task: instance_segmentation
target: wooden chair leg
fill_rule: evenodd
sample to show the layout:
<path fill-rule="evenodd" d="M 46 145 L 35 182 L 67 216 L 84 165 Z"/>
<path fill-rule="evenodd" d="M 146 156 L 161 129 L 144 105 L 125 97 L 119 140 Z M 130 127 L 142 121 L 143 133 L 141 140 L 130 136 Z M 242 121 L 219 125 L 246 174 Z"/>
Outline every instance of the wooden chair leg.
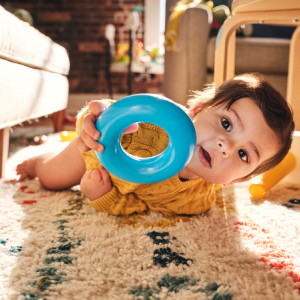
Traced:
<path fill-rule="evenodd" d="M 297 27 L 293 34 L 291 41 L 290 47 L 289 58 L 288 77 L 287 88 L 287 100 L 291 105 L 294 113 L 295 129 L 300 132 L 300 84 L 299 86 L 300 78 L 300 58 L 299 54 L 300 48 L 300 27 Z"/>
<path fill-rule="evenodd" d="M 225 80 L 228 80 L 234 77 L 235 75 L 235 63 L 236 43 L 236 32 L 234 29 L 228 36 L 228 42 L 226 55 L 225 64 Z"/>
<path fill-rule="evenodd" d="M 217 38 L 215 54 L 214 79 L 216 86 L 218 86 L 224 82 L 224 81 L 234 77 L 235 73 L 235 50 L 236 44 L 235 46 L 236 41 L 235 34 L 236 30 L 243 22 L 240 17 L 233 17 L 226 19 L 219 32 Z"/>
<path fill-rule="evenodd" d="M 225 63 L 226 57 L 225 53 L 226 49 L 226 45 L 224 35 L 224 27 L 227 21 L 227 19 L 224 24 L 222 26 L 218 33 L 216 41 L 215 55 L 214 76 L 214 81 L 216 85 L 217 86 L 218 86 L 223 83 L 225 78 Z"/>
<path fill-rule="evenodd" d="M 63 110 L 53 113 L 52 117 L 53 119 L 54 126 L 55 132 L 57 132 L 62 131 L 63 127 L 63 123 L 65 114 L 65 110 Z"/>
<path fill-rule="evenodd" d="M 9 128 L 3 128 L 5 129 L 0 129 L 0 178 L 3 178 L 5 175 L 5 165 L 7 160 L 9 147 Z"/>

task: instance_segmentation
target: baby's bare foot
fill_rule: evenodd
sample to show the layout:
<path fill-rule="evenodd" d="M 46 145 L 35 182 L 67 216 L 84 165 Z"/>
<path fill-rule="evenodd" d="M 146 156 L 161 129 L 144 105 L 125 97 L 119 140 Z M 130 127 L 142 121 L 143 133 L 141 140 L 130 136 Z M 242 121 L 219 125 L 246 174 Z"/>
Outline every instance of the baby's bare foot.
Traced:
<path fill-rule="evenodd" d="M 32 159 L 26 160 L 17 166 L 16 171 L 18 176 L 19 174 L 20 176 L 19 181 L 23 181 L 27 179 L 33 179 L 36 177 L 35 166 L 36 162 L 36 158 L 34 158 Z"/>

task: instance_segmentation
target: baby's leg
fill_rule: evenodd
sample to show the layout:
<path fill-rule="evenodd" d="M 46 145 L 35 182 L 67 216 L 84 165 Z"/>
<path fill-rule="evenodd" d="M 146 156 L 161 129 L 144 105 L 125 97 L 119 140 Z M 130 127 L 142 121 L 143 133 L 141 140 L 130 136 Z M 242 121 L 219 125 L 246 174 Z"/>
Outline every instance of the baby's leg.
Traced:
<path fill-rule="evenodd" d="M 24 162 L 17 166 L 17 174 L 20 175 L 20 180 L 31 179 L 38 177 L 42 185 L 47 189 L 58 190 L 69 188 L 80 183 L 80 181 L 85 172 L 86 168 L 84 160 L 79 150 L 76 145 L 76 139 L 74 139 L 60 154 L 48 153 L 33 158 Z"/>

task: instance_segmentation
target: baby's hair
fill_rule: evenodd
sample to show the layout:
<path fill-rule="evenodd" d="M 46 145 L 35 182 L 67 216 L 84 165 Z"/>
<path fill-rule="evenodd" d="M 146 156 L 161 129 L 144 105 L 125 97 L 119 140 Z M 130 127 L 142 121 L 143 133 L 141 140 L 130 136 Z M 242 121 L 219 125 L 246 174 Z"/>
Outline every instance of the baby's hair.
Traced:
<path fill-rule="evenodd" d="M 293 133 L 295 126 L 293 120 L 293 114 L 290 106 L 280 93 L 271 86 L 262 75 L 255 73 L 253 74 L 244 74 L 237 76 L 232 79 L 225 82 L 217 87 L 213 84 L 208 85 L 202 92 L 198 91 L 194 92 L 193 96 L 188 102 L 188 106 L 191 110 L 196 107 L 201 107 L 201 110 L 208 108 L 226 104 L 225 108 L 228 110 L 234 102 L 242 98 L 251 98 L 258 106 L 261 110 L 267 124 L 277 136 L 279 146 L 279 150 L 274 156 L 263 162 L 252 172 L 246 176 L 239 179 L 247 180 L 254 176 L 258 175 L 271 169 L 281 162 L 288 152 L 291 146 Z"/>

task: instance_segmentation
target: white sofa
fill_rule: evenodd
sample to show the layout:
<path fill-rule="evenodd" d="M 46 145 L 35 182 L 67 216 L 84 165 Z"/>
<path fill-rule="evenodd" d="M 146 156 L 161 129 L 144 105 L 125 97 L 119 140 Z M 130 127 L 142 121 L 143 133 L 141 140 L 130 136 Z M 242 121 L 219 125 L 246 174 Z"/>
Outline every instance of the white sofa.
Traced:
<path fill-rule="evenodd" d="M 0 113 L 0 177 L 4 176 L 5 162 L 8 153 L 9 137 L 9 128 L 26 120 L 39 118 L 39 117 L 54 113 L 54 124 L 56 131 L 61 130 L 63 118 L 63 110 L 67 107 L 69 87 L 67 77 L 70 65 L 69 58 L 66 49 L 55 43 L 49 38 L 28 24 L 20 20 L 0 6 L 0 102 L 1 106 Z"/>

